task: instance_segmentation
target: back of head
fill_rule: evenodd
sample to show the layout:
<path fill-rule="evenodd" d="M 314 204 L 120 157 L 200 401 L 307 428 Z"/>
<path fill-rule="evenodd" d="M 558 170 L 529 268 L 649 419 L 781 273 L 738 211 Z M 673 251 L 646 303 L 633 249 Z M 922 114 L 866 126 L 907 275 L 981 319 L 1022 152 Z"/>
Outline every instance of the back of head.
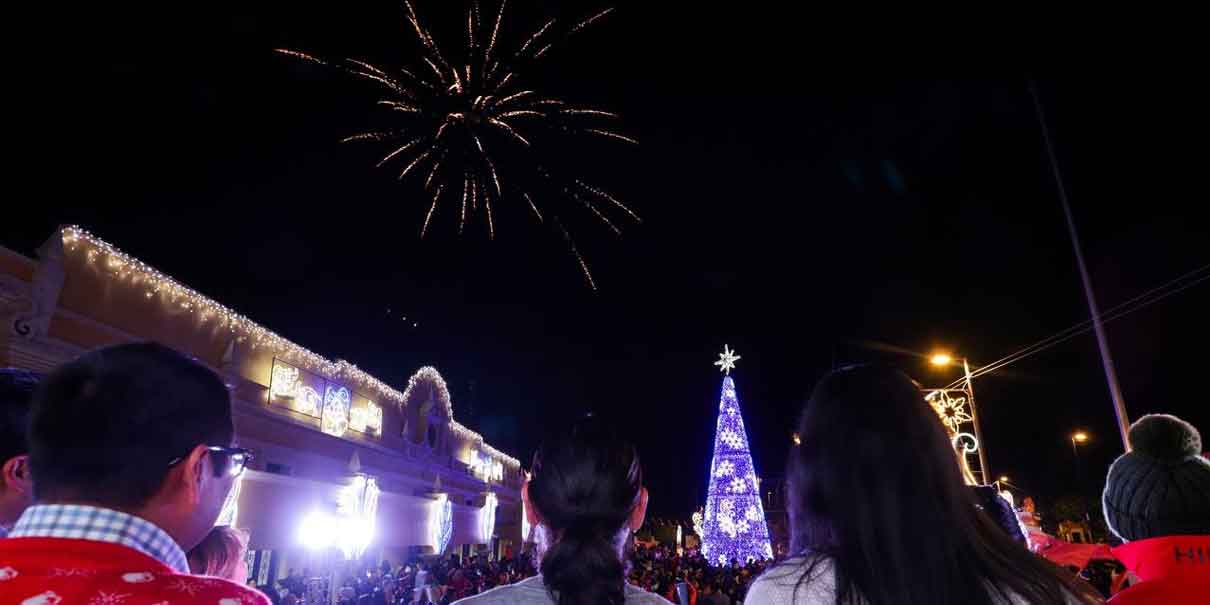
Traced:
<path fill-rule="evenodd" d="M 619 553 L 628 534 L 628 521 L 642 499 L 642 473 L 637 451 L 599 421 L 590 417 L 579 422 L 572 429 L 545 443 L 534 456 L 530 481 L 527 486 L 528 496 L 539 517 L 540 541 L 547 542 L 539 567 L 545 583 L 560 605 L 619 605 L 624 602 L 624 567 Z"/>
<path fill-rule="evenodd" d="M 980 512 L 962 478 L 956 455 L 941 423 L 912 379 L 895 369 L 876 366 L 852 366 L 831 373 L 818 383 L 803 411 L 798 430 L 800 445 L 792 446 L 787 468 L 787 506 L 790 514 L 793 551 L 807 555 L 799 582 L 809 582 L 825 560 L 834 566 L 838 603 L 860 598 L 871 605 L 951 605 L 995 602 L 999 591 L 1013 592 L 1032 605 L 1061 605 L 1069 588 L 1053 568 L 1008 538 L 990 518 Z"/>
<path fill-rule="evenodd" d="M 137 509 L 156 495 L 174 459 L 188 454 L 198 445 L 228 446 L 235 437 L 227 388 L 214 372 L 173 350 L 153 342 L 112 346 L 92 351 L 60 367 L 47 377 L 34 401 L 29 436 L 36 499 L 45 502 L 85 502 L 126 510 Z"/>
<path fill-rule="evenodd" d="M 1131 425 L 1128 435 L 1131 451 L 1119 457 L 1110 467 L 1103 496 L 1104 513 L 1110 529 L 1123 540 L 1130 541 L 1173 535 L 1210 535 L 1210 462 L 1201 456 L 1203 445 L 1200 433 L 1190 424 L 1174 416 L 1161 414 L 1145 415 Z"/>
<path fill-rule="evenodd" d="M 244 560 L 247 538 L 243 532 L 230 526 L 216 526 L 195 546 L 187 554 L 191 574 L 220 577 L 242 584 L 247 580 Z"/>
<path fill-rule="evenodd" d="M 0 464 L 14 457 L 28 453 L 28 444 L 26 433 L 33 394 L 41 377 L 34 372 L 13 368 L 0 368 Z"/>

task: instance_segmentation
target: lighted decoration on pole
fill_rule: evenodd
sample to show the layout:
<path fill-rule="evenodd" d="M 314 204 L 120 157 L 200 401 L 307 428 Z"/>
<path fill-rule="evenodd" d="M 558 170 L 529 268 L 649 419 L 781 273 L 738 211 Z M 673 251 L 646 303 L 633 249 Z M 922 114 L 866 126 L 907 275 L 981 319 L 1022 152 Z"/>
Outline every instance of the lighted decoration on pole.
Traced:
<path fill-rule="evenodd" d="M 246 474 L 242 473 L 237 476 L 233 485 L 229 492 L 219 516 L 215 523 L 216 526 L 226 526 L 235 527 L 238 519 L 238 504 L 242 486 L 242 480 Z"/>
<path fill-rule="evenodd" d="M 479 543 L 491 545 L 494 534 L 498 501 L 497 496 L 492 492 L 486 492 L 484 503 L 478 513 L 478 519 Z"/>
<path fill-rule="evenodd" d="M 964 478 L 968 484 L 977 485 L 989 483 L 989 466 L 973 390 L 973 379 L 968 359 L 960 358 L 965 378 L 949 387 L 930 390 L 925 397 L 943 423 L 957 453 Z M 959 361 L 949 354 L 940 352 L 931 356 L 930 363 L 941 368 Z M 959 388 L 952 388 L 959 383 Z"/>
<path fill-rule="evenodd" d="M 733 379 L 729 375 L 739 357 L 726 346 L 719 361 L 715 363 L 725 373 L 716 428 L 716 438 L 710 472 L 708 494 L 702 531 L 702 553 L 711 564 L 724 565 L 734 559 L 743 562 L 754 559 L 772 558 L 772 550 L 759 489 Z"/>
<path fill-rule="evenodd" d="M 430 505 L 428 529 L 429 533 L 429 543 L 434 549 L 434 554 L 443 554 L 448 546 L 452 536 L 452 505 L 446 493 L 435 493 L 430 495 L 433 499 Z"/>
<path fill-rule="evenodd" d="M 531 534 L 531 528 L 524 497 L 521 500 L 521 517 L 522 539 L 522 543 L 532 543 Z M 531 478 L 529 471 L 524 471 L 524 482 L 528 483 Z"/>
<path fill-rule="evenodd" d="M 376 511 L 380 491 L 373 477 L 357 475 L 337 493 L 336 515 L 319 511 L 313 512 L 304 519 L 299 531 L 299 541 L 310 549 L 321 550 L 333 547 L 340 549 L 346 560 L 360 558 L 374 538 L 376 523 Z"/>
<path fill-rule="evenodd" d="M 983 465 L 985 457 L 982 450 L 983 446 L 979 439 L 972 407 L 968 407 L 970 400 L 970 393 L 965 389 L 937 389 L 927 393 L 925 399 L 938 415 L 950 439 L 957 454 L 964 479 L 970 485 L 984 484 L 983 477 L 986 472 Z"/>

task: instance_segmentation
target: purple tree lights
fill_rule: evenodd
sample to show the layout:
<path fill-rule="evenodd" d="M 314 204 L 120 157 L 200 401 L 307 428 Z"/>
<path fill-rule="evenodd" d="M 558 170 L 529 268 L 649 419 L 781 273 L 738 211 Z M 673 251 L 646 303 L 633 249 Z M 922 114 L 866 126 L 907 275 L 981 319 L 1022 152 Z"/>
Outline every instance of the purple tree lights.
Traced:
<path fill-rule="evenodd" d="M 750 559 L 772 558 L 772 551 L 757 479 L 734 383 L 728 374 L 739 357 L 727 347 L 716 364 L 727 374 L 723 381 L 703 527 L 702 552 L 713 565 L 725 565 L 733 559 L 744 562 Z"/>

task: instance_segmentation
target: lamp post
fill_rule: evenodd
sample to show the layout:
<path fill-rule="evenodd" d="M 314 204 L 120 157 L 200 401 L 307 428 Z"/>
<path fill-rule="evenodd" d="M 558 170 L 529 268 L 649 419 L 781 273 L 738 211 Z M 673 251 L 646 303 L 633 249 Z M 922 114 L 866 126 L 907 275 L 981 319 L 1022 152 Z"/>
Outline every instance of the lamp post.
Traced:
<path fill-rule="evenodd" d="M 1083 431 L 1077 431 L 1070 436 L 1070 440 L 1072 445 L 1075 464 L 1077 485 L 1082 487 L 1082 476 L 1078 445 L 1086 443 L 1089 439 L 1089 435 Z"/>
<path fill-rule="evenodd" d="M 976 440 L 979 442 L 977 452 L 981 469 L 981 478 L 984 483 L 988 483 L 988 478 L 990 474 L 990 468 L 986 452 L 986 446 L 982 432 L 973 389 L 973 379 L 968 361 L 964 356 L 961 360 L 964 373 L 964 386 L 971 412 L 971 420 L 974 427 Z M 950 354 L 943 352 L 937 352 L 930 357 L 930 364 L 939 367 L 946 367 L 953 364 L 955 360 Z"/>
<path fill-rule="evenodd" d="M 1080 492 L 1080 502 L 1084 502 L 1083 490 L 1085 486 L 1084 485 L 1080 460 L 1078 446 L 1087 443 L 1090 438 L 1088 433 L 1082 430 L 1078 430 L 1069 437 L 1072 445 L 1075 463 L 1076 477 L 1076 484 L 1077 488 Z M 1091 533 L 1091 516 L 1085 505 L 1085 521 L 1089 523 L 1089 530 Z"/>

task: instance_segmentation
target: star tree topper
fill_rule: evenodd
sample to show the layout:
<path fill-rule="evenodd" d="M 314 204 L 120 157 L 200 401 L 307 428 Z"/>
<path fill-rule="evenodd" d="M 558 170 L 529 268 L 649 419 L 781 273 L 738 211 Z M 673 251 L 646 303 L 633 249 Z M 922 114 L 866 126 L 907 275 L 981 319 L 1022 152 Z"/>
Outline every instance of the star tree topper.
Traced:
<path fill-rule="evenodd" d="M 720 356 L 719 361 L 715 362 L 714 365 L 719 366 L 721 371 L 722 371 L 729 376 L 729 372 L 735 367 L 735 362 L 742 358 L 734 353 L 737 353 L 729 349 L 729 345 L 724 344 L 724 352 Z"/>

